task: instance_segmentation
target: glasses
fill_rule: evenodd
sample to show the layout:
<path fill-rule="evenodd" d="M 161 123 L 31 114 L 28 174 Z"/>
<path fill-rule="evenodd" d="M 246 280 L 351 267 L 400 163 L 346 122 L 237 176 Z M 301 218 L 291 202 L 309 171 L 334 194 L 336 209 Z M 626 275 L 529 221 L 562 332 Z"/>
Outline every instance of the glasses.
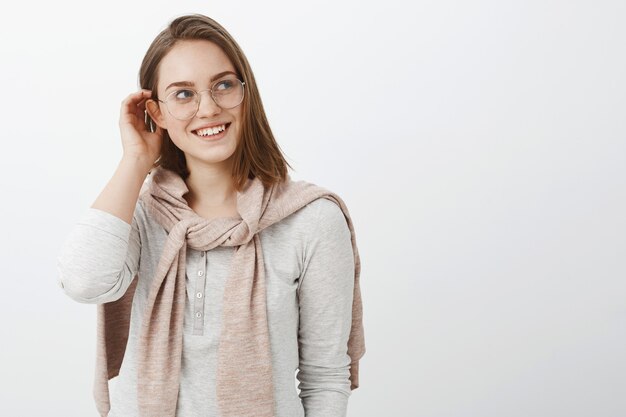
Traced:
<path fill-rule="evenodd" d="M 199 109 L 200 99 L 201 92 L 209 91 L 211 97 L 217 106 L 223 109 L 229 109 L 237 107 L 243 101 L 245 82 L 233 77 L 219 80 L 214 83 L 211 88 L 207 90 L 197 91 L 188 88 L 182 89 L 178 89 L 168 94 L 165 100 L 156 100 L 165 104 L 170 114 L 175 118 L 179 120 L 188 120 L 194 117 Z"/>

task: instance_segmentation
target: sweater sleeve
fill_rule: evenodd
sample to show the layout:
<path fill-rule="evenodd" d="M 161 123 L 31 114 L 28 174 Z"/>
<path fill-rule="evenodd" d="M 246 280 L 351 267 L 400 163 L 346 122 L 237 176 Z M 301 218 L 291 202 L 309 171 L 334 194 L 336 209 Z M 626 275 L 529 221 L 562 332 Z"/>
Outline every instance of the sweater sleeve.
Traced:
<path fill-rule="evenodd" d="M 354 259 L 349 228 L 340 207 L 330 200 L 320 199 L 318 205 L 318 217 L 305 250 L 304 271 L 300 278 L 298 291 L 299 307 L 299 370 L 298 375 L 300 394 L 306 417 L 345 417 L 347 410 L 347 403 L 351 392 L 349 378 L 350 358 L 347 352 L 347 344 L 350 332 L 354 283 Z"/>
<path fill-rule="evenodd" d="M 57 280 L 64 293 L 77 302 L 95 304 L 107 303 L 121 298 L 138 272 L 141 247 L 136 208 L 131 225 L 107 212 L 89 207 L 73 228 L 66 239 L 57 257 Z"/>

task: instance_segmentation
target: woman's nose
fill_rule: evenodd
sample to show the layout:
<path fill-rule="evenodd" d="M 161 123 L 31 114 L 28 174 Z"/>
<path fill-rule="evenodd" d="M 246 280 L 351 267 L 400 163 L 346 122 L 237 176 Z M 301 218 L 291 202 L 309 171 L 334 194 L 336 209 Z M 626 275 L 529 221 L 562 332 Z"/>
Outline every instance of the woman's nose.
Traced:
<path fill-rule="evenodd" d="M 200 117 L 212 116 L 221 112 L 221 108 L 215 103 L 211 94 L 210 90 L 206 90 L 198 93 L 199 97 L 199 100 L 197 116 Z"/>

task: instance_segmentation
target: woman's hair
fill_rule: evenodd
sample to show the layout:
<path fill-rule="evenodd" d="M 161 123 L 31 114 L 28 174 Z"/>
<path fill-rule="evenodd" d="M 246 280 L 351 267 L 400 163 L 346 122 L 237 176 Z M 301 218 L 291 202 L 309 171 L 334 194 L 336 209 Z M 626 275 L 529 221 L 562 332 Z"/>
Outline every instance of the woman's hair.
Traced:
<path fill-rule="evenodd" d="M 252 70 L 242 50 L 229 33 L 218 23 L 209 17 L 199 14 L 192 14 L 176 18 L 155 38 L 144 56 L 139 73 L 140 88 L 151 90 L 153 100 L 158 99 L 157 90 L 159 65 L 164 56 L 181 40 L 207 40 L 219 46 L 232 62 L 240 79 L 245 82 L 246 91 L 243 99 L 241 134 L 234 152 L 232 173 L 237 190 L 241 190 L 248 179 L 258 177 L 265 186 L 284 181 L 287 176 L 287 167 L 291 167 L 285 159 L 273 135 L 267 120 Z M 161 166 L 176 172 L 185 180 L 189 175 L 184 153 L 173 143 L 167 131 L 164 130 L 160 155 L 153 167 Z M 150 124 L 155 123 L 149 119 Z"/>

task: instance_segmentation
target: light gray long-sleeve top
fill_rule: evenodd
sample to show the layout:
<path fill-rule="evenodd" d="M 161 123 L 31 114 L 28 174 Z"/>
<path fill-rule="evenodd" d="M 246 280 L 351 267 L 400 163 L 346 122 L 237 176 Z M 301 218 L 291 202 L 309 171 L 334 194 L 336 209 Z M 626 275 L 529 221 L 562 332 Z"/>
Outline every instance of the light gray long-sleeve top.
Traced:
<path fill-rule="evenodd" d="M 347 342 L 350 334 L 354 280 L 354 261 L 349 229 L 341 209 L 330 200 L 320 198 L 277 223 L 259 232 L 266 271 L 267 309 L 272 358 L 276 417 L 345 417 L 350 389 L 349 374 L 350 358 L 347 353 Z M 132 224 L 104 211 L 89 208 L 79 220 L 67 238 L 57 259 L 59 285 L 67 295 L 78 302 L 98 304 L 118 300 L 124 293 L 138 272 L 138 284 L 132 307 L 129 341 L 119 375 L 111 381 L 111 411 L 108 417 L 139 417 L 137 407 L 135 349 L 151 278 L 155 271 L 168 233 L 146 212 L 140 200 L 135 207 Z M 187 300 L 185 310 L 181 378 L 176 417 L 219 417 L 216 398 L 216 371 L 224 286 L 235 247 L 217 247 L 204 253 L 187 247 L 186 284 Z"/>

